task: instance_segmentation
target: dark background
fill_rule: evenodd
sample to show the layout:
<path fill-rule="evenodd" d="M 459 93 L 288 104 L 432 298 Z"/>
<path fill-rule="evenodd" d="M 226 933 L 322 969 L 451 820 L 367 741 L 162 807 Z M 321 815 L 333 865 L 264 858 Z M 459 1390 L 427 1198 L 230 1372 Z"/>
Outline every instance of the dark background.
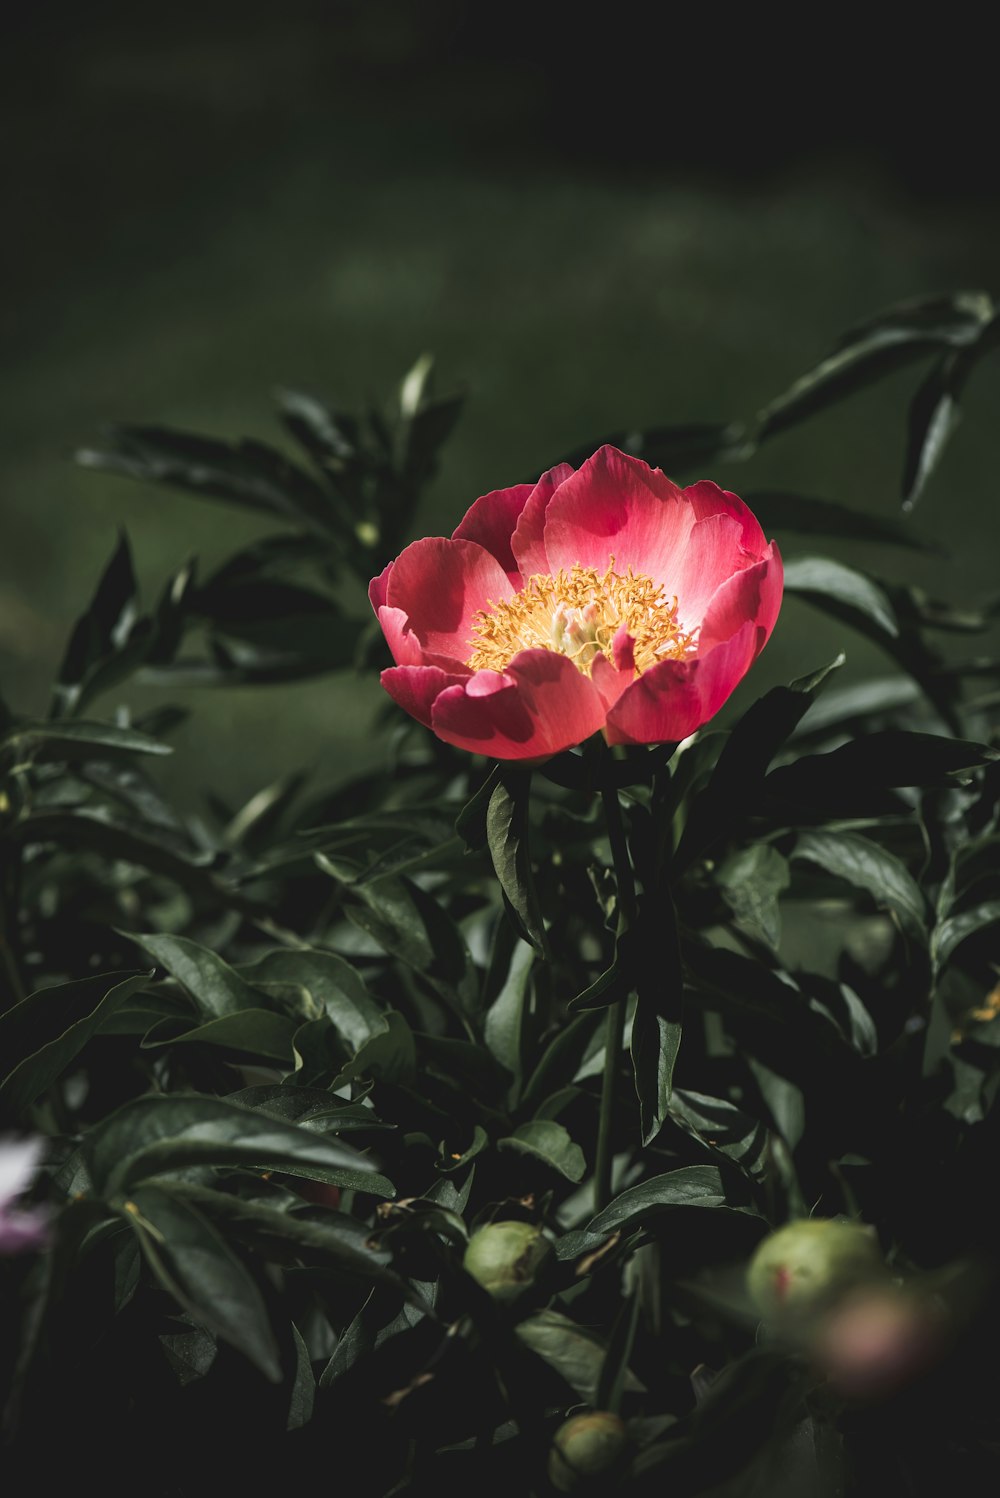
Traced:
<path fill-rule="evenodd" d="M 0 648 L 4 692 L 21 711 L 42 712 L 64 637 L 123 524 L 150 592 L 191 551 L 211 560 L 264 528 L 232 511 L 75 469 L 69 455 L 114 418 L 280 440 L 268 394 L 275 384 L 305 388 L 349 406 L 387 395 L 420 352 L 436 354 L 439 388 L 467 387 L 470 403 L 427 502 L 420 529 L 449 532 L 477 494 L 538 472 L 567 451 L 620 427 L 747 416 L 823 355 L 844 328 L 901 297 L 970 286 L 995 291 L 1000 237 L 988 55 L 975 34 L 876 34 L 821 11 L 766 25 L 716 12 L 606 6 L 599 25 L 582 25 L 578 8 L 375 0 L 365 3 L 174 7 L 36 6 L 5 22 L 2 77 L 5 201 L 1 467 Z M 301 763 L 332 782 L 372 753 L 366 737 L 380 691 L 346 676 L 276 689 L 184 697 L 198 707 L 168 774 L 188 791 L 223 782 L 233 796 Z M 922 558 L 868 548 L 850 554 L 858 563 L 965 600 L 995 589 L 998 370 L 986 363 L 970 390 L 966 421 L 912 522 L 942 550 Z M 740 491 L 772 484 L 891 515 L 897 508 L 906 403 L 919 375 L 909 371 L 773 443 L 749 464 L 706 475 Z M 746 694 L 848 648 L 850 671 L 867 676 L 882 668 L 873 649 L 791 603 Z M 137 706 L 162 698 L 151 689 L 131 694 Z"/>

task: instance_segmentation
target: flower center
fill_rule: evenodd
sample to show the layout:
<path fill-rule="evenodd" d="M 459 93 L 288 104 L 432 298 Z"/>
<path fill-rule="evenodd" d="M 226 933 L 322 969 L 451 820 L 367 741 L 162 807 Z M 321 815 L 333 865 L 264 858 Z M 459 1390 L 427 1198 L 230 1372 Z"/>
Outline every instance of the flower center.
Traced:
<path fill-rule="evenodd" d="M 634 668 L 640 674 L 661 660 L 685 658 L 695 647 L 695 631 L 685 631 L 678 621 L 677 597 L 668 598 L 662 585 L 645 575 L 615 571 L 613 556 L 605 573 L 578 564 L 555 575 L 531 575 L 523 589 L 508 601 L 492 602 L 473 617 L 472 652 L 466 664 L 473 670 L 487 669 L 502 672 L 515 654 L 525 649 L 544 648 L 567 655 L 588 676 L 599 653 L 614 662 L 613 642 L 622 626 L 633 641 Z"/>

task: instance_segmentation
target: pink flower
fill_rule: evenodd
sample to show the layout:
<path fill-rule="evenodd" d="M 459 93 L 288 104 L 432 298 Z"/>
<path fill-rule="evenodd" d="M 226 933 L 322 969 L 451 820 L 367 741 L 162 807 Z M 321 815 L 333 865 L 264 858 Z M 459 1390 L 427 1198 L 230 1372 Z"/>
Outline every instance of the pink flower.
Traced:
<path fill-rule="evenodd" d="M 382 685 L 398 703 L 445 741 L 472 752 L 509 760 L 540 761 L 601 731 L 609 743 L 640 744 L 682 740 L 718 712 L 771 635 L 781 602 L 784 573 L 779 553 L 742 500 L 706 481 L 681 490 L 660 471 L 607 445 L 575 471 L 563 463 L 530 484 L 492 492 L 475 501 L 450 539 L 426 538 L 413 543 L 370 584 L 369 595 L 397 665 L 381 673 Z"/>
<path fill-rule="evenodd" d="M 6 1135 L 0 1137 L 0 1255 L 11 1255 L 44 1247 L 48 1240 L 49 1213 L 44 1205 L 21 1205 L 17 1199 L 32 1186 L 39 1164 L 45 1152 L 45 1141 L 39 1137 L 18 1138 Z"/>

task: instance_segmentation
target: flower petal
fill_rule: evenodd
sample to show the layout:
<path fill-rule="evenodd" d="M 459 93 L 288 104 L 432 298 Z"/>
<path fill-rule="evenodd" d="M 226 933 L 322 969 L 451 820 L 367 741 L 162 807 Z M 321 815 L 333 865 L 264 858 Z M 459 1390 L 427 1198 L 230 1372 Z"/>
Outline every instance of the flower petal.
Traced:
<path fill-rule="evenodd" d="M 46 1247 L 50 1239 L 50 1216 L 46 1206 L 35 1206 L 25 1209 L 0 1209 L 0 1255 L 9 1256 Z"/>
<path fill-rule="evenodd" d="M 521 578 L 525 581 L 534 574 L 549 575 L 551 571 L 544 545 L 544 530 L 546 509 L 553 495 L 560 486 L 573 475 L 574 469 L 568 463 L 560 463 L 542 475 L 524 505 L 511 540 L 512 552 L 518 564 Z"/>
<path fill-rule="evenodd" d="M 377 616 L 393 658 L 397 665 L 419 665 L 424 663 L 424 653 L 419 641 L 410 628 L 408 618 L 404 611 L 396 608 L 380 607 L 377 611 Z"/>
<path fill-rule="evenodd" d="M 379 609 L 386 604 L 388 581 L 395 565 L 394 561 L 390 561 L 379 575 L 371 580 L 368 590 L 368 596 L 373 609 L 378 614 Z"/>
<path fill-rule="evenodd" d="M 695 514 L 682 500 L 682 491 L 660 472 L 612 447 L 606 445 L 560 486 L 545 510 L 544 548 L 551 573 L 578 564 L 604 572 L 613 556 L 618 573 L 631 567 L 636 573 L 650 576 L 674 591 L 677 560 Z"/>
<path fill-rule="evenodd" d="M 464 539 L 425 538 L 409 545 L 396 561 L 387 581 L 386 603 L 408 615 L 409 626 L 426 650 L 452 659 L 457 663 L 464 663 L 471 653 L 472 621 L 476 613 L 493 602 L 509 599 L 515 591 L 496 558 L 478 544 Z"/>
<path fill-rule="evenodd" d="M 388 693 L 404 710 L 426 726 L 432 727 L 432 710 L 435 701 L 442 691 L 457 684 L 461 685 L 467 678 L 444 670 L 437 666 L 419 666 L 402 665 L 382 671 L 380 678 L 381 684 Z"/>
<path fill-rule="evenodd" d="M 0 1136 L 0 1210 L 16 1197 L 28 1190 L 34 1181 L 40 1163 L 47 1151 L 46 1141 L 41 1135 L 18 1136 L 7 1134 Z"/>
<path fill-rule="evenodd" d="M 477 543 L 492 555 L 504 569 L 515 588 L 520 586 L 520 572 L 511 547 L 511 538 L 526 501 L 538 486 L 522 484 L 510 488 L 493 491 L 476 500 L 453 533 L 453 539 L 464 539 Z"/>
<path fill-rule="evenodd" d="M 731 638 L 715 646 L 706 653 L 685 661 L 664 661 L 649 669 L 632 684 L 609 713 L 605 735 L 609 743 L 644 743 L 677 742 L 687 737 L 718 711 L 747 671 L 757 651 L 757 625 L 748 618 Z"/>
<path fill-rule="evenodd" d="M 757 626 L 759 639 L 754 654 L 758 654 L 771 634 L 781 604 L 783 589 L 783 565 L 777 546 L 772 542 L 765 553 L 764 558 L 727 579 L 716 589 L 705 611 L 698 642 L 699 654 L 703 654 L 717 644 L 732 637 L 747 619 L 752 619 Z"/>
<path fill-rule="evenodd" d="M 742 499 L 733 493 L 722 489 L 712 481 L 704 480 L 683 489 L 683 498 L 691 505 L 696 521 L 718 513 L 728 514 L 737 521 L 741 528 L 743 548 L 759 557 L 766 549 L 765 537 L 758 520 Z"/>
<path fill-rule="evenodd" d="M 737 519 L 729 514 L 717 513 L 696 522 L 676 563 L 671 589 L 678 596 L 678 617 L 683 627 L 689 631 L 701 625 L 710 602 L 720 585 L 737 573 L 752 565 L 756 559 L 742 548 L 742 529 Z"/>
<path fill-rule="evenodd" d="M 502 759 L 533 761 L 543 760 L 586 739 L 602 727 L 607 709 L 599 692 L 565 655 L 539 648 L 517 654 L 504 673 L 478 671 L 466 682 L 448 687 L 434 700 L 431 727 L 440 738 L 462 749 Z"/>
<path fill-rule="evenodd" d="M 601 653 L 596 657 L 591 668 L 591 679 L 601 697 L 607 713 L 635 680 L 634 662 L 628 647 L 633 643 L 631 637 L 626 634 L 623 641 L 621 629 L 615 636 L 616 660 L 614 664 Z"/>

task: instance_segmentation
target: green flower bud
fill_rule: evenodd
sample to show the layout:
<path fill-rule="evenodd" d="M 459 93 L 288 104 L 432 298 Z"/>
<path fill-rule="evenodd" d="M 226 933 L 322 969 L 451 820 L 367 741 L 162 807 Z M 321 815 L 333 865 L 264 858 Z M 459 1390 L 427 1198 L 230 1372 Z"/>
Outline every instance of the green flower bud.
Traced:
<path fill-rule="evenodd" d="M 800 1220 L 789 1224 L 766 1237 L 752 1257 L 748 1272 L 748 1291 L 760 1315 L 775 1324 L 784 1325 L 816 1316 L 851 1288 L 879 1278 L 885 1271 L 876 1236 L 869 1226 L 844 1218 Z"/>
<path fill-rule="evenodd" d="M 464 1255 L 464 1266 L 467 1272 L 498 1301 L 508 1302 L 516 1300 L 535 1283 L 552 1258 L 553 1251 L 550 1243 L 539 1228 L 523 1221 L 511 1220 L 494 1222 L 477 1231 L 470 1240 Z"/>
<path fill-rule="evenodd" d="M 621 1466 L 626 1452 L 627 1438 L 625 1425 L 618 1415 L 605 1410 L 595 1410 L 573 1416 L 563 1423 L 555 1434 L 548 1458 L 548 1478 L 558 1492 L 593 1491 L 600 1489 L 603 1479 L 613 1476 Z"/>

